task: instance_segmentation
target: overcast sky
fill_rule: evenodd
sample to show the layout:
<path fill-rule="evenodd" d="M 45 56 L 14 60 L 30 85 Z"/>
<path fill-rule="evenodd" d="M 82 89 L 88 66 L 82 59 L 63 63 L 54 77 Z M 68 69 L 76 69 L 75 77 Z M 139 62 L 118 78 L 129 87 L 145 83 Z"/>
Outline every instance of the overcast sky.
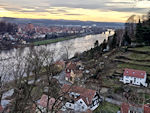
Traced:
<path fill-rule="evenodd" d="M 29 18 L 34 18 L 53 19 L 59 19 L 78 20 L 82 20 L 86 21 L 88 20 L 93 21 L 97 21 L 116 22 L 125 22 L 127 18 L 133 14 L 139 14 L 137 15 L 143 14 L 149 11 L 150 9 L 150 0 L 125 0 L 127 1 L 119 0 L 0 0 L 0 17 L 10 17 Z"/>

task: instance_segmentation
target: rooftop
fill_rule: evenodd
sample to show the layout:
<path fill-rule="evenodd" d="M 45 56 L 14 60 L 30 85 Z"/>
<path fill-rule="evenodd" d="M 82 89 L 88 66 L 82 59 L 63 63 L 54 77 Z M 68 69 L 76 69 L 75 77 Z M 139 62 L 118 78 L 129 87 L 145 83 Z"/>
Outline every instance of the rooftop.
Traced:
<path fill-rule="evenodd" d="M 141 70 L 129 69 L 126 68 L 123 75 L 125 76 L 129 76 L 139 78 L 144 78 L 146 74 L 146 72 Z"/>
<path fill-rule="evenodd" d="M 76 100 L 82 99 L 87 105 L 91 104 L 92 102 L 93 97 L 95 96 L 96 92 L 95 90 L 88 89 L 77 86 L 73 86 L 67 85 L 65 84 L 62 88 L 62 92 L 66 93 L 67 92 L 72 92 L 80 94 L 80 95 Z"/>

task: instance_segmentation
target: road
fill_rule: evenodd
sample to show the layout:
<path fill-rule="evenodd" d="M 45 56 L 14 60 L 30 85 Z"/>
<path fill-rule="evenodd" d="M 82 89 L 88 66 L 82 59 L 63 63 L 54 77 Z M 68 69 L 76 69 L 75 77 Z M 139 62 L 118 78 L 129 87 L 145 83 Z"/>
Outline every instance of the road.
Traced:
<path fill-rule="evenodd" d="M 65 71 L 62 71 L 61 73 L 56 76 L 53 77 L 56 78 L 59 82 L 59 83 L 63 85 L 66 84 L 71 85 L 71 83 L 65 80 Z"/>
<path fill-rule="evenodd" d="M 120 106 L 121 106 L 123 102 L 122 101 L 118 101 L 113 99 L 101 96 L 101 98 L 107 102 Z"/>

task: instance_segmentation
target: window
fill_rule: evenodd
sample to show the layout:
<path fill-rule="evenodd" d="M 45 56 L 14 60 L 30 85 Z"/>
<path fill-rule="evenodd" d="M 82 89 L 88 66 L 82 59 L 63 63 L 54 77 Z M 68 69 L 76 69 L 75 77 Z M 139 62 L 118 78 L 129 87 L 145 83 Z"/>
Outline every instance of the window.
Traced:
<path fill-rule="evenodd" d="M 136 78 L 134 78 L 134 82 L 136 82 Z"/>
<path fill-rule="evenodd" d="M 68 70 L 67 68 L 67 72 L 70 72 L 69 68 Z"/>
<path fill-rule="evenodd" d="M 71 104 L 69 104 L 69 107 L 71 107 Z"/>
<path fill-rule="evenodd" d="M 129 113 L 134 113 L 134 111 L 129 111 Z"/>
<path fill-rule="evenodd" d="M 74 78 L 70 77 L 70 81 L 74 80 L 72 79 Z"/>
<path fill-rule="evenodd" d="M 80 101 L 80 104 L 82 104 L 82 101 Z"/>
<path fill-rule="evenodd" d="M 82 106 L 82 109 L 84 109 L 84 106 Z"/>

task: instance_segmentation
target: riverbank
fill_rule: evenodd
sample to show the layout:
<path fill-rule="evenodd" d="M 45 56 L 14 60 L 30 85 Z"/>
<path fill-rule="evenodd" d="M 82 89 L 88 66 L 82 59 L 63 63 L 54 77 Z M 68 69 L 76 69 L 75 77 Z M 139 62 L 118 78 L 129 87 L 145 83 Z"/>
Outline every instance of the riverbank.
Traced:
<path fill-rule="evenodd" d="M 80 38 L 76 36 L 71 36 L 69 37 L 61 38 L 51 39 L 39 41 L 33 42 L 32 45 L 36 46 L 45 45 L 53 43 L 61 42 L 62 41 L 69 40 L 77 38 Z"/>
<path fill-rule="evenodd" d="M 45 45 L 53 43 L 55 43 L 59 42 L 73 39 L 78 38 L 79 38 L 89 35 L 97 35 L 97 34 L 93 34 L 87 33 L 86 34 L 76 35 L 72 36 L 62 37 L 54 39 L 43 40 L 34 42 L 31 44 L 35 46 Z M 104 33 L 102 32 L 100 33 L 99 34 Z M 103 31 L 105 32 L 107 31 Z"/>

